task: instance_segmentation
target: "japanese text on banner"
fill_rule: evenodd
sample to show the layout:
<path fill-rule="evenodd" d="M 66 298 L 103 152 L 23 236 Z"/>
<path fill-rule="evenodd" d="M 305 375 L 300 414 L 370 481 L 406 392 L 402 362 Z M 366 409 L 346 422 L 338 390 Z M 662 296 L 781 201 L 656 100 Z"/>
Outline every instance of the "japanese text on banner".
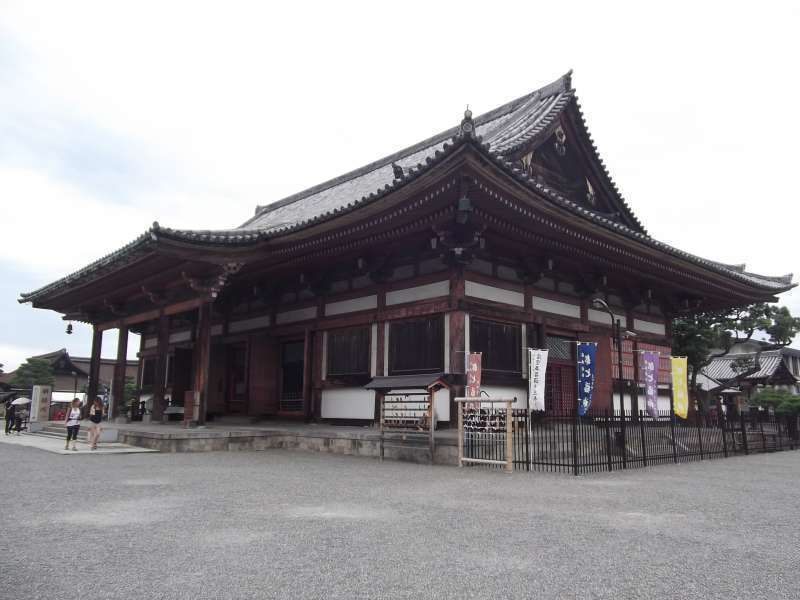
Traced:
<path fill-rule="evenodd" d="M 595 379 L 595 363 L 597 347 L 596 343 L 592 342 L 578 342 L 577 347 L 578 393 L 578 414 L 583 417 L 588 411 L 591 405 Z"/>
<path fill-rule="evenodd" d="M 529 410 L 545 411 L 545 380 L 548 356 L 549 350 L 538 350 L 529 348 L 528 351 L 529 378 L 528 382 L 529 386 Z"/>
<path fill-rule="evenodd" d="M 659 359 L 659 352 L 645 351 L 641 353 L 640 372 L 641 382 L 644 386 L 647 411 L 650 416 L 654 417 L 658 417 L 658 391 L 657 378 Z"/>

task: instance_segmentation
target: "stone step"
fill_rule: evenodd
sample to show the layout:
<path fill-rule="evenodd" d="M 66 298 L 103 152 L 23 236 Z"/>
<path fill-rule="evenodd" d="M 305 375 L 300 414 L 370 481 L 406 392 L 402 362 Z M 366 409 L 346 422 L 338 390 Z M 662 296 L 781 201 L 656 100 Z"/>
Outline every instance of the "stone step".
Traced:
<path fill-rule="evenodd" d="M 32 433 L 29 433 L 29 435 L 34 435 L 38 436 L 66 440 L 66 431 L 59 432 L 44 430 Z M 88 437 L 87 432 L 79 431 L 78 438 L 79 440 L 86 441 Z"/>
<path fill-rule="evenodd" d="M 54 424 L 52 423 L 45 426 L 35 434 L 44 435 L 66 439 L 66 426 L 62 424 Z M 99 441 L 102 442 L 116 442 L 118 439 L 118 429 L 107 427 L 107 423 L 103 423 L 103 427 Z M 82 423 L 78 435 L 78 439 L 85 441 L 88 439 L 89 422 Z"/>

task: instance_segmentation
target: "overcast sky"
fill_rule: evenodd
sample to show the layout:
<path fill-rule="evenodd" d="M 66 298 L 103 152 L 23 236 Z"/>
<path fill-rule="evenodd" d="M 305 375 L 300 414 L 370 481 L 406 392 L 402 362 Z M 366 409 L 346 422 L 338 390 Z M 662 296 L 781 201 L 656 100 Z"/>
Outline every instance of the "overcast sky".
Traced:
<path fill-rule="evenodd" d="M 254 209 L 373 160 L 459 123 L 466 103 L 478 114 L 526 93 L 574 68 L 573 82 L 599 151 L 625 198 L 653 237 L 705 257 L 729 263 L 747 262 L 749 270 L 772 275 L 799 272 L 795 242 L 800 220 L 797 171 L 800 122 L 797 111 L 800 3 L 661 3 L 623 3 L 503 2 L 281 3 L 218 2 L 214 8 L 195 2 L 0 2 L 0 194 L 3 240 L 0 256 L 0 360 L 9 371 L 27 356 L 66 347 L 73 355 L 88 355 L 91 335 L 84 325 L 68 337 L 59 315 L 17 304 L 18 293 L 42 286 L 127 243 L 157 220 L 163 225 L 186 228 L 221 228 L 241 225 Z M 781 296 L 795 314 L 800 314 L 800 292 Z M 103 355 L 114 356 L 115 336 L 106 334 Z"/>

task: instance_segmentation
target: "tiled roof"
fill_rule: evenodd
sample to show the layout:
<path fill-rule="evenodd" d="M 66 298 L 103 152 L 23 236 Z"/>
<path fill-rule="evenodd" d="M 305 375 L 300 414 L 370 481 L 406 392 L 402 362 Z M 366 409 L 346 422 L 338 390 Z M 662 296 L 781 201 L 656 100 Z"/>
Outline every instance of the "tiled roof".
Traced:
<path fill-rule="evenodd" d="M 243 224 L 243 228 L 268 231 L 287 228 L 345 207 L 351 202 L 391 184 L 396 178 L 394 165 L 406 171 L 434 157 L 458 132 L 457 126 L 361 168 L 268 205 L 257 207 L 255 216 Z M 535 139 L 552 125 L 573 96 L 569 73 L 551 84 L 475 118 L 476 134 L 497 154 L 504 155 Z"/>
<path fill-rule="evenodd" d="M 533 179 L 505 157 L 541 135 L 548 135 L 557 118 L 575 97 L 571 84 L 571 72 L 551 84 L 475 118 L 475 134 L 460 134 L 456 127 L 359 169 L 269 205 L 257 208 L 254 216 L 238 228 L 226 230 L 186 230 L 161 227 L 158 223 L 131 243 L 64 278 L 28 294 L 21 294 L 21 302 L 31 301 L 121 261 L 130 259 L 131 254 L 146 250 L 161 238 L 172 239 L 206 245 L 234 246 L 249 245 L 307 227 L 353 210 L 378 199 L 425 173 L 464 144 L 472 144 L 492 162 L 513 177 L 563 209 L 615 232 L 667 253 L 700 265 L 716 272 L 774 293 L 793 287 L 792 275 L 773 277 L 744 272 L 744 265 L 727 265 L 695 256 L 649 237 L 617 191 L 594 147 L 576 101 L 580 126 L 589 140 L 607 183 L 614 191 L 620 209 L 635 226 L 631 227 L 602 213 L 588 209 Z"/>
<path fill-rule="evenodd" d="M 739 354 L 730 354 L 713 359 L 710 364 L 702 370 L 705 375 L 719 381 L 726 381 L 736 378 L 738 374 L 732 367 L 738 360 L 754 360 L 757 353 L 741 353 Z M 759 379 L 771 377 L 779 367 L 783 360 L 782 355 L 780 349 L 761 352 L 760 363 L 761 367 L 759 371 L 749 375 L 744 379 Z"/>

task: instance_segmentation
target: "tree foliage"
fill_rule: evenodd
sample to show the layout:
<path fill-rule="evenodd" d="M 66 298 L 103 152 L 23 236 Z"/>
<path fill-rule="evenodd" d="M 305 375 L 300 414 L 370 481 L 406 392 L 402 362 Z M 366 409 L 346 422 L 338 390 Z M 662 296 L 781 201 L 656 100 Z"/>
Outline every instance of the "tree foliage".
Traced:
<path fill-rule="evenodd" d="M 686 356 L 690 372 L 691 389 L 695 390 L 698 373 L 714 359 L 728 354 L 734 345 L 750 340 L 757 331 L 765 332 L 769 337 L 770 346 L 763 349 L 772 349 L 787 346 L 800 331 L 800 318 L 793 317 L 788 308 L 762 303 L 757 303 L 749 306 L 723 311 L 698 313 L 679 317 L 673 323 L 673 354 L 677 356 Z M 739 377 L 744 377 L 759 367 L 759 354 L 748 364 L 735 363 L 732 367 Z"/>
<path fill-rule="evenodd" d="M 53 368 L 48 361 L 42 359 L 30 358 L 15 371 L 9 383 L 14 387 L 29 389 L 36 385 L 53 385 L 55 380 Z"/>
<path fill-rule="evenodd" d="M 776 413 L 783 414 L 800 414 L 800 396 L 792 394 L 784 390 L 777 390 L 773 388 L 765 388 L 761 390 L 750 399 L 749 404 L 774 409 Z"/>

